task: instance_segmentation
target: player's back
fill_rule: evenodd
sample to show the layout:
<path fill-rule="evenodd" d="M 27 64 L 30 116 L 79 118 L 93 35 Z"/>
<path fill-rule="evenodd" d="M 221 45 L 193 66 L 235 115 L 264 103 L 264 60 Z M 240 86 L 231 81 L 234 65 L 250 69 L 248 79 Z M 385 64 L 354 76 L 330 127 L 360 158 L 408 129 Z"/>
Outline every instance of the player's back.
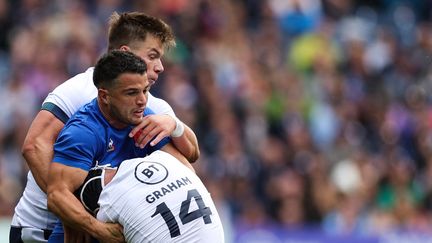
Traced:
<path fill-rule="evenodd" d="M 123 224 L 126 242 L 224 242 L 222 225 L 216 208 L 207 190 L 199 178 L 190 170 L 169 154 L 161 151 L 156 151 L 149 156 L 142 158 L 124 161 L 121 165 L 114 179 L 104 188 L 99 199 L 100 207 L 98 218 L 104 221 L 113 221 Z"/>

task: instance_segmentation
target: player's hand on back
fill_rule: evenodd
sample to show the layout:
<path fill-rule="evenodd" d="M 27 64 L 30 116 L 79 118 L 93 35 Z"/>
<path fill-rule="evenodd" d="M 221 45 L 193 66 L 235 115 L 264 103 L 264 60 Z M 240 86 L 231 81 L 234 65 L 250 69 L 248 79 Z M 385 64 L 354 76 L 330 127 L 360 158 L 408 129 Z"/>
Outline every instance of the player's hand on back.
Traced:
<path fill-rule="evenodd" d="M 149 143 L 154 136 L 155 138 L 150 145 L 154 146 L 164 138 L 170 136 L 176 127 L 176 122 L 171 116 L 167 115 L 155 114 L 150 115 L 146 115 L 143 119 L 141 123 L 139 124 L 130 132 L 129 137 L 133 137 L 137 146 L 144 148 L 147 143 Z"/>

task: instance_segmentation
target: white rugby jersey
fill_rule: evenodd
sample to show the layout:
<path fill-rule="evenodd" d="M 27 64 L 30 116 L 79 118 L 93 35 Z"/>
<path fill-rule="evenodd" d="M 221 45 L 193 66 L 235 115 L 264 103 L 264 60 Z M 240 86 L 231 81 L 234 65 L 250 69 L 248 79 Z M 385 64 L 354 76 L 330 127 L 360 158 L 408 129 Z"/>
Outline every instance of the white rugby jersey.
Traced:
<path fill-rule="evenodd" d="M 139 158 L 123 161 L 112 181 L 106 185 L 101 194 L 99 200 L 100 208 L 96 218 L 105 222 L 119 222 L 123 227 L 126 242 L 210 242 L 219 243 L 224 242 L 223 228 L 217 210 L 209 193 L 197 175 L 171 155 L 162 151 L 156 151 L 144 158 Z"/>
<path fill-rule="evenodd" d="M 65 123 L 69 118 L 73 114 L 82 106 L 89 102 L 97 96 L 97 89 L 94 85 L 93 80 L 93 66 L 84 72 L 77 75 L 66 81 L 54 89 L 46 98 L 43 103 L 42 108 L 49 111 Z M 42 229 L 52 229 L 56 221 L 56 216 L 47 210 L 47 198 L 45 193 L 38 186 L 30 170 L 27 179 L 27 183 L 22 196 L 16 207 L 11 226 L 26 227 Z M 167 114 L 175 116 L 174 111 L 166 101 L 155 97 L 149 93 L 147 106 L 157 114 Z"/>

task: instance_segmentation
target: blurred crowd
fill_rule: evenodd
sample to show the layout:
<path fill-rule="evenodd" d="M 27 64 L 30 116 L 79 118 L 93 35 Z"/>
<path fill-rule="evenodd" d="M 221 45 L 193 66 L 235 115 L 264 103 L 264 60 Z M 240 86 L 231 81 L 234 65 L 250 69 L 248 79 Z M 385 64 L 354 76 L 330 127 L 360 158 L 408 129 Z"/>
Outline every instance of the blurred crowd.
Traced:
<path fill-rule="evenodd" d="M 429 93 L 432 89 L 432 2 L 419 0 L 189 0 L 142 1 L 138 0 L 54 0 L 0 0 L 0 215 L 11 216 L 25 184 L 28 169 L 20 151 L 25 134 L 46 95 L 60 83 L 91 66 L 105 50 L 108 18 L 113 11 L 141 11 L 161 18 L 171 25 L 177 38 L 177 47 L 169 51 L 164 59 L 165 71 L 152 89 L 153 94 L 168 101 L 178 116 L 197 133 L 202 156 L 194 166 L 215 199 L 228 234 L 233 235 L 237 224 L 250 226 L 277 225 L 288 229 L 315 226 L 330 234 L 378 234 L 397 229 L 432 231 L 432 101 Z"/>

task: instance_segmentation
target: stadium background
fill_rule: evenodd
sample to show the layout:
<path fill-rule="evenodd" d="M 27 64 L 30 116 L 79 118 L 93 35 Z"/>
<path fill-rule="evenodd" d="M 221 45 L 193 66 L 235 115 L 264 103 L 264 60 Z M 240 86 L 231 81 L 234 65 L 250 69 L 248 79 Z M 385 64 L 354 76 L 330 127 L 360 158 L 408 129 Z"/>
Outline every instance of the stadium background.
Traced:
<path fill-rule="evenodd" d="M 213 195 L 224 223 L 228 242 L 396 242 L 432 242 L 432 141 L 431 78 L 432 30 L 431 21 L 432 1 L 412 0 L 189 0 L 131 1 L 109 0 L 70 1 L 66 0 L 0 0 L 0 190 L 1 242 L 6 242 L 10 217 L 25 185 L 27 168 L 20 152 L 24 136 L 44 97 L 61 82 L 91 66 L 106 48 L 106 22 L 112 11 L 141 11 L 162 18 L 174 28 L 178 45 L 165 58 L 165 70 L 152 92 L 168 101 L 182 120 L 194 129 L 200 142 L 201 156 L 196 165 L 197 171 Z"/>

